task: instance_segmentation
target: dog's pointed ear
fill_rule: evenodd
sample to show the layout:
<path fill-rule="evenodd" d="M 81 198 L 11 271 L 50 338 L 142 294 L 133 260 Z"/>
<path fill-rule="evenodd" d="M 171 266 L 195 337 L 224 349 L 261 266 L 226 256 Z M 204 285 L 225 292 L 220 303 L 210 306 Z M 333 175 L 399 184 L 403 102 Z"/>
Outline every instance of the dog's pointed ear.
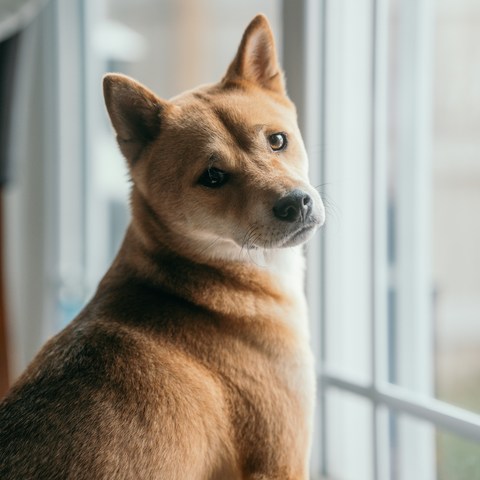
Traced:
<path fill-rule="evenodd" d="M 283 73 L 278 63 L 274 37 L 271 28 L 267 19 L 264 15 L 260 14 L 253 19 L 244 32 L 241 42 L 236 55 L 229 67 L 222 83 L 227 86 L 232 84 L 236 84 L 244 80 L 258 85 L 266 89 L 285 94 L 285 87 Z"/>
<path fill-rule="evenodd" d="M 119 74 L 107 74 L 103 80 L 103 87 L 106 106 L 113 126 L 116 132 L 119 146 L 130 165 L 134 163 L 145 146 L 154 140 L 160 133 L 162 114 L 169 103 L 160 99 L 148 89 L 127 76 Z"/>

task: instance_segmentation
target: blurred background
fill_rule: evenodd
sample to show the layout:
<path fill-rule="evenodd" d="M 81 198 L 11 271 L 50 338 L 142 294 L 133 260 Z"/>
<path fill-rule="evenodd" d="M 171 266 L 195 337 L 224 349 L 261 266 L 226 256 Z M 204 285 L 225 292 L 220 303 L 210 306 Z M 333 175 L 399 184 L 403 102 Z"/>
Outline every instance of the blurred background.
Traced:
<path fill-rule="evenodd" d="M 290 96 L 295 101 L 310 157 L 312 182 L 322 191 L 327 205 L 327 224 L 308 247 L 307 291 L 311 310 L 312 346 L 317 357 L 319 398 L 312 458 L 312 477 L 345 480 L 480 480 L 480 2 L 476 0 L 147 0 L 0 0 L 0 127 L 1 235 L 0 397 L 23 370 L 46 340 L 70 321 L 90 297 L 115 254 L 129 220 L 127 173 L 105 111 L 101 88 L 102 74 L 113 70 L 133 76 L 165 99 L 201 83 L 219 81 L 234 55 L 244 29 L 256 13 L 265 12 L 273 26 Z"/>

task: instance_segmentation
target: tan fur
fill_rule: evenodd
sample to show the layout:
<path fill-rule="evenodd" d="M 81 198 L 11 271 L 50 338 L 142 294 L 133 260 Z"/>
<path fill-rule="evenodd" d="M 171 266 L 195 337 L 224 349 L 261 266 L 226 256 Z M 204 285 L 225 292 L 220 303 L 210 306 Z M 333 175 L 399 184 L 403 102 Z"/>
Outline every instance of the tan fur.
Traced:
<path fill-rule="evenodd" d="M 170 479 L 174 480 L 307 479 L 314 392 L 313 359 L 309 348 L 305 298 L 303 294 L 303 261 L 300 246 L 325 219 L 320 197 L 308 183 L 305 151 L 297 126 L 295 108 L 286 95 L 283 76 L 278 66 L 272 34 L 266 19 L 259 14 L 247 28 L 237 54 L 221 83 L 192 90 L 166 102 L 133 80 L 121 75 L 108 75 L 104 82 L 106 104 L 122 151 L 128 162 L 133 182 L 131 198 L 132 221 L 116 259 L 99 286 L 95 296 L 72 323 L 46 344 L 0 406 L 0 479 Z M 271 211 L 277 200 L 298 187 L 312 197 L 311 228 L 295 237 L 294 224 L 278 220 Z M 198 184 L 199 176 L 211 165 L 229 173 L 229 182 L 215 190 Z M 276 153 L 269 146 L 267 136 L 279 131 L 288 134 L 288 147 Z"/>

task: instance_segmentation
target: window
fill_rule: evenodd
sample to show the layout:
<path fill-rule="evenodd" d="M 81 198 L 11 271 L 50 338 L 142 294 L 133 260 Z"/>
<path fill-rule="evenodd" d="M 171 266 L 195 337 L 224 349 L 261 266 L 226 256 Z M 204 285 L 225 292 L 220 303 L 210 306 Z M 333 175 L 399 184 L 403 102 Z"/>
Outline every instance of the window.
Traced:
<path fill-rule="evenodd" d="M 308 294 L 311 312 L 312 344 L 318 359 L 318 405 L 312 459 L 312 477 L 345 480 L 480 480 L 480 179 L 480 3 L 476 0 L 273 0 L 234 2 L 215 0 L 52 0 L 23 35 L 13 133 L 17 175 L 7 199 L 7 234 L 15 375 L 21 371 L 47 337 L 71 319 L 90 295 L 111 260 L 128 219 L 126 174 L 104 111 L 100 81 L 104 71 L 115 70 L 132 75 L 166 97 L 197 84 L 218 79 L 230 61 L 246 23 L 260 10 L 268 15 L 277 34 L 290 95 L 297 104 L 311 162 L 311 177 L 325 198 L 328 223 L 309 246 Z"/>
<path fill-rule="evenodd" d="M 315 346 L 319 353 L 318 435 L 313 450 L 313 470 L 328 478 L 360 480 L 381 479 L 480 479 L 480 427 L 479 403 L 480 338 L 479 227 L 477 210 L 480 205 L 479 62 L 472 53 L 480 41 L 480 6 L 471 0 L 338 0 L 306 3 L 306 51 L 314 47 L 320 60 L 305 69 L 319 81 L 321 97 L 313 106 L 306 101 L 306 118 L 316 116 L 309 110 L 320 109 L 316 133 L 307 128 L 311 161 L 322 164 L 313 173 L 326 194 L 327 224 L 311 253 L 310 293 Z M 315 273 L 317 258 L 322 268 Z"/>

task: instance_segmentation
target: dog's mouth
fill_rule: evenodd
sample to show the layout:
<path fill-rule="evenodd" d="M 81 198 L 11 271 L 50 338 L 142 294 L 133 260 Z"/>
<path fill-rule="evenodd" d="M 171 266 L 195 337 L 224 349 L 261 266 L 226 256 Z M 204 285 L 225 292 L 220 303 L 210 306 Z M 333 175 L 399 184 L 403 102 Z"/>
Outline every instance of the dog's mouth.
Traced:
<path fill-rule="evenodd" d="M 289 248 L 303 244 L 312 238 L 316 230 L 324 224 L 325 218 L 323 204 L 321 209 L 319 206 L 315 211 L 311 213 L 304 219 L 299 219 L 296 221 L 283 221 L 279 220 L 263 222 L 256 222 L 250 225 L 243 237 L 241 242 L 236 242 L 242 250 L 265 250 Z"/>
<path fill-rule="evenodd" d="M 293 231 L 279 233 L 272 238 L 257 238 L 253 241 L 245 243 L 244 246 L 249 250 L 285 248 L 296 246 L 301 244 L 308 240 L 313 234 L 320 223 L 313 221 L 299 227 Z"/>
<path fill-rule="evenodd" d="M 315 230 L 318 226 L 318 223 L 312 222 L 305 225 L 303 225 L 297 230 L 285 236 L 279 247 L 284 248 L 298 245 L 306 241 L 313 234 Z"/>

